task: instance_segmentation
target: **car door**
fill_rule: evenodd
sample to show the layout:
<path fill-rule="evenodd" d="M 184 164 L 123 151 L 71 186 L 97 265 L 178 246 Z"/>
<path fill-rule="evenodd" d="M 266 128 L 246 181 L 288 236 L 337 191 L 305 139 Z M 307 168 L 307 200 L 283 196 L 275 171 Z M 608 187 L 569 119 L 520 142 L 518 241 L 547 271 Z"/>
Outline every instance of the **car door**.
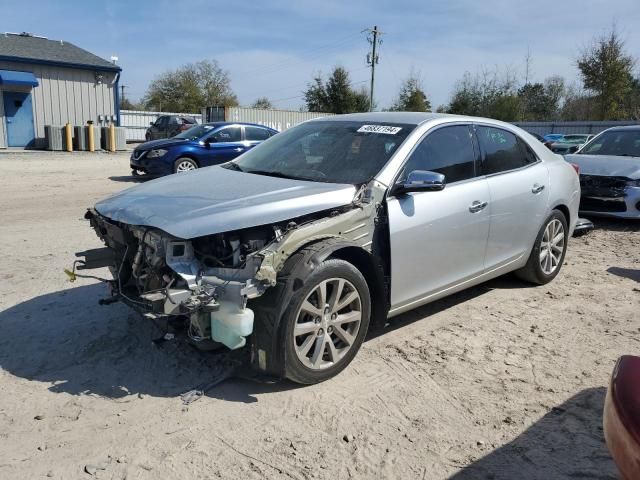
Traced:
<path fill-rule="evenodd" d="M 166 128 L 168 120 L 168 116 L 160 116 L 152 126 L 151 125 L 150 132 L 151 140 L 165 138 Z"/>
<path fill-rule="evenodd" d="M 180 121 L 179 117 L 174 116 L 170 116 L 168 122 L 166 133 L 166 138 L 170 138 L 176 135 L 180 132 L 180 128 L 182 124 L 181 119 Z"/>
<path fill-rule="evenodd" d="M 489 233 L 489 191 L 486 179 L 478 175 L 479 152 L 474 146 L 470 124 L 458 124 L 444 126 L 431 131 L 423 138 L 410 155 L 399 177 L 402 181 L 410 171 L 419 170 L 434 171 L 445 175 L 446 186 L 442 191 L 415 192 L 393 196 L 387 200 L 391 251 L 391 303 L 393 309 L 419 304 L 435 295 L 482 273 L 484 269 L 484 256 Z"/>
<path fill-rule="evenodd" d="M 528 256 L 547 212 L 549 188 L 549 177 L 547 169 L 524 140 L 508 130 L 486 125 L 476 125 L 475 130 L 482 156 L 481 168 L 489 187 L 491 224 L 486 256 L 486 265 L 489 270 L 516 262 L 524 256 Z"/>
<path fill-rule="evenodd" d="M 217 129 L 206 138 L 210 141 L 204 143 L 203 158 L 201 161 L 201 166 L 215 165 L 229 161 L 235 158 L 246 150 L 246 146 L 242 140 L 242 133 L 240 125 L 231 125 Z"/>
<path fill-rule="evenodd" d="M 247 150 L 257 145 L 271 136 L 271 134 L 269 130 L 265 128 L 256 126 L 244 126 L 245 137 L 246 145 Z"/>

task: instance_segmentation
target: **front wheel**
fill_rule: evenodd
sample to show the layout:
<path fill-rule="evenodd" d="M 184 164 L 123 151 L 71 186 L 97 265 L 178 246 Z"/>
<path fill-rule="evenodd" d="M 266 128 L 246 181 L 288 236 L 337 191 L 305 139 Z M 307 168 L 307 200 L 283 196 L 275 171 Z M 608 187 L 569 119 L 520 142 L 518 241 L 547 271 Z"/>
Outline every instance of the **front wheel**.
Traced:
<path fill-rule="evenodd" d="M 285 348 L 285 375 L 292 381 L 303 384 L 312 384 L 326 380 L 338 374 L 353 360 L 363 341 L 369 325 L 371 310 L 371 302 L 368 284 L 358 269 L 348 262 L 338 259 L 328 259 L 315 268 L 305 281 L 303 287 L 295 292 L 284 315 L 283 326 L 280 339 Z"/>
<path fill-rule="evenodd" d="M 539 232 L 526 265 L 521 269 L 515 272 L 517 276 L 529 282 L 541 285 L 549 282 L 555 278 L 560 270 L 566 253 L 568 238 L 568 232 L 567 221 L 563 213 L 555 209 L 547 219 Z"/>
<path fill-rule="evenodd" d="M 198 168 L 197 163 L 192 159 L 183 157 L 176 160 L 174 167 L 174 173 L 181 173 L 194 170 Z"/>

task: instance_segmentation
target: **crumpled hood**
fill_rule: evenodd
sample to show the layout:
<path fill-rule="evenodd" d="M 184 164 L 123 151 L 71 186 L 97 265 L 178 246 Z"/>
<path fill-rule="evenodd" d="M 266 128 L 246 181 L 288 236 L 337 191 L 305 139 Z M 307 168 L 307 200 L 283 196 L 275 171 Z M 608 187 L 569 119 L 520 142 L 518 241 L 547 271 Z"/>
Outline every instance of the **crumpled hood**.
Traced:
<path fill-rule="evenodd" d="M 609 176 L 626 177 L 632 179 L 640 179 L 640 157 L 628 157 L 601 155 L 576 154 L 574 155 L 567 155 L 564 157 L 566 161 L 577 164 L 580 168 L 580 174 L 588 175 Z"/>
<path fill-rule="evenodd" d="M 141 151 L 146 150 L 171 147 L 177 145 L 183 145 L 191 141 L 183 139 L 179 139 L 169 138 L 167 139 L 162 139 L 145 142 L 137 146 L 135 150 Z"/>
<path fill-rule="evenodd" d="M 99 213 L 115 221 L 158 228 L 176 237 L 187 239 L 266 224 L 285 221 L 292 218 L 350 204 L 357 190 L 353 185 L 315 182 L 278 178 L 235 171 L 218 166 L 214 166 L 168 176 L 127 189 L 97 203 L 95 207 Z"/>

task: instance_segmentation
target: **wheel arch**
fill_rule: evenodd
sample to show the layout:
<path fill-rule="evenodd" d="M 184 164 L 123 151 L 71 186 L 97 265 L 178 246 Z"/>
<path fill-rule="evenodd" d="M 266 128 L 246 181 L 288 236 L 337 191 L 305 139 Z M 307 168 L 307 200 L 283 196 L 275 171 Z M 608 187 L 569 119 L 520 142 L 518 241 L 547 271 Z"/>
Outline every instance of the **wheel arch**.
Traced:
<path fill-rule="evenodd" d="M 568 226 L 571 228 L 572 222 L 573 219 L 571 217 L 569 207 L 561 203 L 552 208 L 552 210 L 557 210 L 561 212 L 565 217 Z"/>
<path fill-rule="evenodd" d="M 283 267 L 278 273 L 277 284 L 266 291 L 262 296 L 250 301 L 249 305 L 256 313 L 256 320 L 251 338 L 251 363 L 257 370 L 281 377 L 284 373 L 284 361 L 282 349 L 277 345 L 278 333 L 282 326 L 281 321 L 289 306 L 288 300 L 294 292 L 303 286 L 305 278 L 319 265 L 327 259 L 340 259 L 350 263 L 361 272 L 369 288 L 371 300 L 371 315 L 370 330 L 384 324 L 388 310 L 388 303 L 382 266 L 377 263 L 375 257 L 361 246 L 347 239 L 332 237 L 311 242 L 302 246 L 288 258 Z"/>

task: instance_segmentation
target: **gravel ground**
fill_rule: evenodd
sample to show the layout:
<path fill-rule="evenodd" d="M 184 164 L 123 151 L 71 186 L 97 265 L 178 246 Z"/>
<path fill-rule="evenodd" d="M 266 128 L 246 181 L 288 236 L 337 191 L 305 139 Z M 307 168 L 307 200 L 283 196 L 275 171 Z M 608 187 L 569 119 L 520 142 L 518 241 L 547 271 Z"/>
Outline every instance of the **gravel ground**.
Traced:
<path fill-rule="evenodd" d="M 82 216 L 86 207 L 108 194 L 132 185 L 126 154 L 1 154 L 2 187 L 0 191 L 0 329 L 0 479 L 63 478 L 153 479 L 162 478 L 410 478 L 499 479 L 616 478 L 616 471 L 602 439 L 601 414 L 608 377 L 618 356 L 640 350 L 640 223 L 598 221 L 596 231 L 571 241 L 563 270 L 551 285 L 532 288 L 508 275 L 394 319 L 382 334 L 368 340 L 350 367 L 339 376 L 321 385 L 299 388 L 287 382 L 271 384 L 231 379 L 186 408 L 178 395 L 209 379 L 213 355 L 196 352 L 180 341 L 151 344 L 159 330 L 122 305 L 98 306 L 106 288 L 92 280 L 68 283 L 62 269 L 70 266 L 76 251 L 101 246 Z"/>

